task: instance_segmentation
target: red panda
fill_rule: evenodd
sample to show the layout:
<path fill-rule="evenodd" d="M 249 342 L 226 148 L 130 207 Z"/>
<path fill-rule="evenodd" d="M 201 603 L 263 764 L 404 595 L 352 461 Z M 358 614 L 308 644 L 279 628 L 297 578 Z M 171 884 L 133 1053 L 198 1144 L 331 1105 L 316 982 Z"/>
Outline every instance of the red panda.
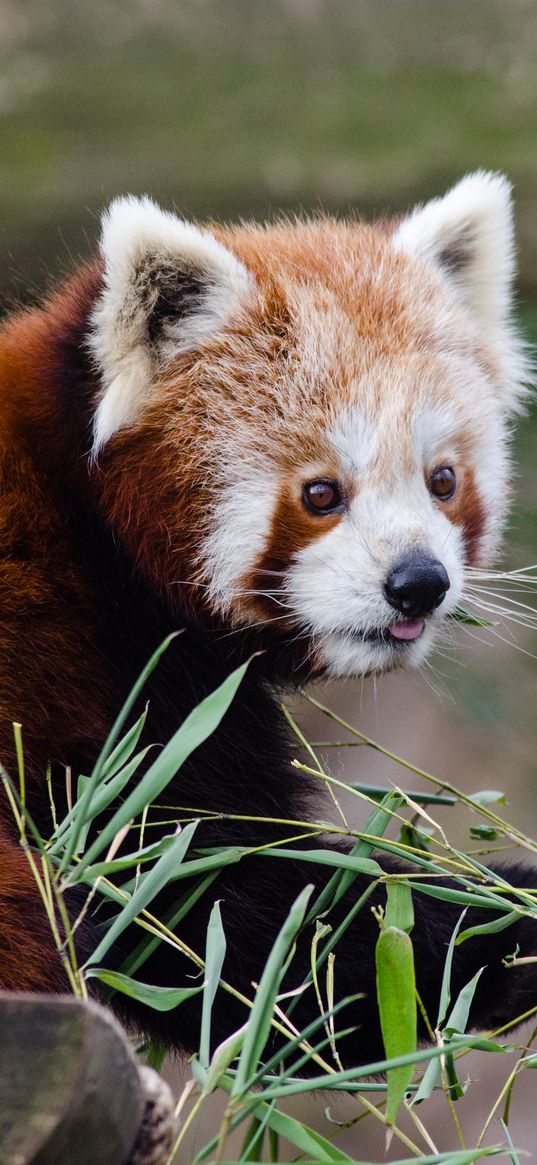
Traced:
<path fill-rule="evenodd" d="M 524 348 L 509 318 L 514 261 L 510 187 L 503 177 L 479 172 L 397 222 L 338 221 L 329 218 L 203 229 L 162 211 L 149 199 L 119 198 L 104 216 L 100 254 L 33 309 L 14 314 L 2 327 L 0 354 L 0 651 L 0 759 L 13 769 L 12 720 L 23 723 L 30 810 L 43 828 L 48 816 L 43 774 L 49 761 L 60 791 L 66 767 L 87 773 L 114 717 L 149 655 L 170 631 L 182 629 L 148 684 L 147 742 L 165 741 L 192 707 L 255 649 L 257 654 L 221 727 L 181 770 L 168 789 L 167 800 L 214 814 L 199 830 L 200 845 L 258 845 L 286 834 L 230 816 L 304 820 L 313 791 L 290 772 L 290 748 L 272 691 L 319 675 L 357 677 L 420 664 L 460 599 L 468 566 L 489 562 L 499 540 L 509 493 L 508 434 L 527 376 Z M 179 926 L 183 941 L 202 954 L 211 902 L 220 898 L 228 948 L 225 977 L 248 993 L 296 894 L 308 880 L 319 888 L 319 865 L 245 860 L 225 871 Z M 65 985 L 24 860 L 6 814 L 0 837 L 0 987 L 60 991 Z M 507 972 L 501 958 L 518 944 L 522 954 L 537 952 L 537 930 L 523 917 L 513 928 L 457 947 L 453 966 L 454 992 L 486 962 L 472 1009 L 476 1027 L 502 1022 L 537 1003 L 537 979 L 531 965 Z M 360 996 L 349 1018 L 359 1032 L 346 1040 L 345 1058 L 350 1063 L 382 1057 L 374 984 L 374 949 L 378 928 L 367 909 L 348 928 L 338 948 L 338 991 Z M 430 1015 L 436 1014 L 447 942 L 460 912 L 456 905 L 416 895 L 414 937 L 419 992 Z M 122 1000 L 125 1018 L 179 1050 L 197 1049 L 200 1007 L 197 997 L 166 1016 Z M 146 968 L 148 982 L 180 985 L 191 966 L 162 946 Z M 213 1012 L 213 1037 L 218 1042 L 245 1019 L 239 1003 L 228 999 Z M 335 926 L 367 884 L 359 876 L 330 918 Z M 296 1010 L 296 1022 L 305 1025 L 316 1015 L 316 1002 L 306 992 Z M 297 977 L 309 967 L 310 937 L 305 935 L 293 965 Z M 536 884 L 533 871 L 506 868 L 519 884 Z M 93 921 L 89 916 L 77 939 L 91 946 Z M 120 965 L 131 940 L 127 935 L 113 956 Z"/>

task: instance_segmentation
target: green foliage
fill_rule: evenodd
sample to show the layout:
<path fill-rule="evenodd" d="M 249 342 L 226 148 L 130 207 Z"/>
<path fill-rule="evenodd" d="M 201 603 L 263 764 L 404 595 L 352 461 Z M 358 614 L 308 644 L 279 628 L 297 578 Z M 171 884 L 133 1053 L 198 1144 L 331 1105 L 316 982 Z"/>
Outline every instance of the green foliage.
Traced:
<path fill-rule="evenodd" d="M 90 776 L 78 778 L 76 802 L 61 822 L 54 817 L 50 839 L 39 836 L 26 810 L 22 738 L 19 729 L 18 788 L 2 773 L 4 786 L 73 992 L 85 999 L 94 984 L 105 1000 L 120 992 L 157 1011 L 172 1011 L 194 995 L 202 995 L 201 1036 L 175 1150 L 195 1142 L 193 1162 L 225 1161 L 229 1134 L 241 1130 L 242 1146 L 237 1161 L 285 1161 L 288 1154 L 319 1163 L 357 1162 L 335 1144 L 339 1126 L 327 1123 L 323 1134 L 281 1109 L 287 1099 L 314 1091 L 323 1097 L 345 1089 L 355 1097 L 358 1121 L 369 1115 L 405 1146 L 424 1165 L 464 1165 L 502 1150 L 483 1146 L 425 1155 L 432 1142 L 426 1130 L 427 1099 L 441 1090 L 451 1108 L 469 1085 L 460 1083 L 457 1066 L 471 1048 L 514 1055 L 518 1049 L 466 1033 L 469 1010 L 480 972 L 451 1000 L 451 967 L 456 947 L 474 935 L 495 934 L 524 914 L 537 914 L 535 895 L 510 884 L 475 855 L 460 853 L 429 814 L 432 807 L 467 807 L 481 841 L 504 836 L 537 853 L 537 845 L 496 814 L 504 795 L 487 789 L 468 797 L 449 782 L 440 782 L 390 753 L 316 701 L 318 707 L 364 746 L 385 752 L 392 762 L 419 777 L 424 788 L 411 791 L 396 787 L 383 793 L 365 784 L 345 785 L 327 773 L 289 713 L 287 717 L 314 768 L 297 758 L 295 765 L 330 786 L 337 809 L 336 787 L 372 807 L 363 830 L 346 829 L 352 843 L 347 854 L 329 845 L 341 837 L 341 824 L 322 823 L 323 847 L 296 849 L 304 823 L 290 823 L 288 843 L 253 851 L 242 848 L 196 849 L 198 813 L 168 806 L 169 832 L 163 832 L 161 799 L 171 778 L 195 748 L 214 731 L 232 701 L 248 665 L 238 669 L 193 711 L 153 761 L 147 748 L 137 752 L 146 714 L 128 726 L 129 715 L 152 668 L 157 665 L 164 646 L 152 658 L 118 719 Z M 320 895 L 307 885 L 292 906 L 268 957 L 258 985 L 242 997 L 226 979 L 226 937 L 217 901 L 212 911 L 204 951 L 191 951 L 180 938 L 180 922 L 206 892 L 223 866 L 240 861 L 247 852 L 251 861 L 302 861 L 328 868 L 330 875 Z M 343 1068 L 339 1059 L 339 1015 L 351 999 L 334 1000 L 339 940 L 349 925 L 367 909 L 374 888 L 386 883 L 387 901 L 377 945 L 377 990 L 386 1059 L 357 1068 Z M 461 914 L 447 951 L 438 1017 L 428 1017 L 433 1041 L 427 1048 L 416 1050 L 416 998 L 412 944 L 413 902 L 419 893 L 461 905 Z M 190 961 L 195 978 L 191 986 L 156 987 L 138 974 L 161 941 L 166 941 L 172 962 L 174 948 Z M 237 995 L 249 1012 L 249 1020 L 211 1053 L 211 1016 L 217 994 Z M 106 905 L 98 941 L 83 967 L 77 964 L 74 936 L 87 910 Z M 311 942 L 311 968 L 298 991 L 282 995 L 282 983 L 300 935 Z M 139 929 L 139 941 L 118 971 L 111 971 L 101 963 L 127 926 Z M 293 1014 L 300 993 L 315 989 L 319 1016 L 301 1032 L 294 1027 Z M 217 1134 L 202 1136 L 206 1101 L 215 1090 L 227 1097 L 225 1111 Z M 331 911 L 359 874 L 369 880 L 336 929 L 331 926 Z M 63 897 L 75 882 L 87 887 L 88 899 L 77 918 L 69 918 Z M 372 853 L 384 850 L 412 864 L 407 873 L 385 875 Z M 491 922 L 463 929 L 466 908 L 477 904 L 491 911 Z M 177 897 L 161 919 L 154 903 L 164 887 L 177 887 Z M 535 1057 L 523 1052 L 510 1076 L 509 1099 L 520 1069 L 535 1067 Z M 141 1052 L 151 1064 L 162 1065 L 163 1048 L 150 1042 Z M 402 1109 L 415 1125 L 412 1137 L 398 1123 Z M 505 1145 L 512 1161 L 518 1159 L 505 1122 Z M 279 1033 L 275 1051 L 270 1050 L 272 1031 Z M 456 885 L 447 887 L 441 879 L 447 872 Z M 159 840 L 150 840 L 158 820 Z"/>
<path fill-rule="evenodd" d="M 382 1034 L 387 1060 L 394 1059 L 407 1053 L 415 1053 L 417 1042 L 417 1021 L 416 990 L 412 942 L 409 934 L 395 926 L 382 926 L 376 947 L 377 996 Z M 388 1123 L 387 1142 L 388 1146 L 399 1109 L 414 1073 L 414 1061 L 406 1065 L 390 1068 L 387 1072 L 387 1091 L 386 1118 Z"/>

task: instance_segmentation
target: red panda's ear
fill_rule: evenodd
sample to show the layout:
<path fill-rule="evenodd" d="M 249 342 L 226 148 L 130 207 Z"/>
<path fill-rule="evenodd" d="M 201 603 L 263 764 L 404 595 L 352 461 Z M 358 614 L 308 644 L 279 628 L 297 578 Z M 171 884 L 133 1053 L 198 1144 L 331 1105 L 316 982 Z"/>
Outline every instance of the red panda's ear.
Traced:
<path fill-rule="evenodd" d="M 393 243 L 396 248 L 434 267 L 455 293 L 479 329 L 480 336 L 493 358 L 500 403 L 507 413 L 519 411 L 534 376 L 534 368 L 524 344 L 511 320 L 512 288 L 515 266 L 511 186 L 503 175 L 479 171 L 465 177 L 442 198 L 432 200 L 403 220 L 394 233 Z"/>
<path fill-rule="evenodd" d="M 498 174 L 479 171 L 464 178 L 443 197 L 435 199 L 417 209 L 401 223 L 394 235 L 394 246 L 416 257 L 432 263 L 441 270 L 470 311 L 486 330 L 492 331 L 509 316 L 512 282 L 515 266 L 511 188 L 506 178 Z"/>
<path fill-rule="evenodd" d="M 91 345 L 102 376 L 103 390 L 94 421 L 94 453 L 118 430 L 134 423 L 150 396 L 155 369 L 178 353 L 200 348 L 218 333 L 252 292 L 253 278 L 240 261 L 210 233 L 163 211 L 148 198 L 126 198 L 116 199 L 104 216 L 101 243 L 104 266 L 104 283 L 101 297 L 93 313 Z"/>

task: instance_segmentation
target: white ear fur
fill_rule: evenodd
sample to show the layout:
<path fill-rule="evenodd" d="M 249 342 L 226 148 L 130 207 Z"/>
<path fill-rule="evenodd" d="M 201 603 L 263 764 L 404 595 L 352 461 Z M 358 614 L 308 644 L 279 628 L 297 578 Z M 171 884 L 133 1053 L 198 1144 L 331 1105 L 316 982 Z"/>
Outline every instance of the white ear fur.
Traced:
<path fill-rule="evenodd" d="M 417 209 L 398 226 L 393 239 L 395 248 L 433 265 L 457 295 L 475 322 L 496 363 L 501 403 L 507 412 L 519 412 L 534 376 L 535 369 L 524 342 L 511 321 L 512 285 L 515 272 L 515 256 L 511 186 L 503 175 L 479 171 L 465 177 L 442 198 L 436 199 Z"/>
<path fill-rule="evenodd" d="M 506 178 L 498 174 L 479 171 L 465 177 L 443 197 L 434 199 L 415 211 L 402 222 L 394 236 L 394 247 L 436 265 L 455 288 L 472 314 L 483 324 L 492 328 L 507 318 L 509 312 L 511 287 L 515 265 L 511 187 Z"/>
<path fill-rule="evenodd" d="M 104 261 L 104 290 L 93 315 L 91 345 L 102 375 L 104 387 L 94 420 L 94 454 L 119 429 L 133 424 L 150 398 L 155 366 L 181 352 L 199 348 L 225 326 L 241 301 L 252 291 L 253 278 L 240 261 L 208 232 L 163 211 L 149 198 L 126 197 L 115 200 L 103 217 L 101 248 Z"/>

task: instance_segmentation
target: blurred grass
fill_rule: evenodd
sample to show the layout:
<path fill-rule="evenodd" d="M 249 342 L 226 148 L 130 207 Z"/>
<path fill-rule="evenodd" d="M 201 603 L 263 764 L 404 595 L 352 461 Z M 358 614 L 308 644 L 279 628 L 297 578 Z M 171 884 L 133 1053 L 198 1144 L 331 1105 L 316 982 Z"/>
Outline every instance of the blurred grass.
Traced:
<path fill-rule="evenodd" d="M 0 0 L 2 154 L 0 244 L 38 283 L 44 280 L 38 257 L 54 269 L 68 248 L 85 251 L 97 229 L 96 212 L 114 193 L 146 191 L 194 216 L 268 215 L 276 209 L 324 206 L 338 211 L 358 206 L 368 215 L 441 190 L 462 172 L 480 165 L 506 170 L 517 184 L 523 285 L 533 289 L 537 267 L 537 235 L 533 227 L 537 201 L 537 69 L 537 6 L 530 0 L 449 0 L 223 0 L 98 0 L 89 7 L 78 0 L 54 0 L 45 7 L 32 0 Z"/>

